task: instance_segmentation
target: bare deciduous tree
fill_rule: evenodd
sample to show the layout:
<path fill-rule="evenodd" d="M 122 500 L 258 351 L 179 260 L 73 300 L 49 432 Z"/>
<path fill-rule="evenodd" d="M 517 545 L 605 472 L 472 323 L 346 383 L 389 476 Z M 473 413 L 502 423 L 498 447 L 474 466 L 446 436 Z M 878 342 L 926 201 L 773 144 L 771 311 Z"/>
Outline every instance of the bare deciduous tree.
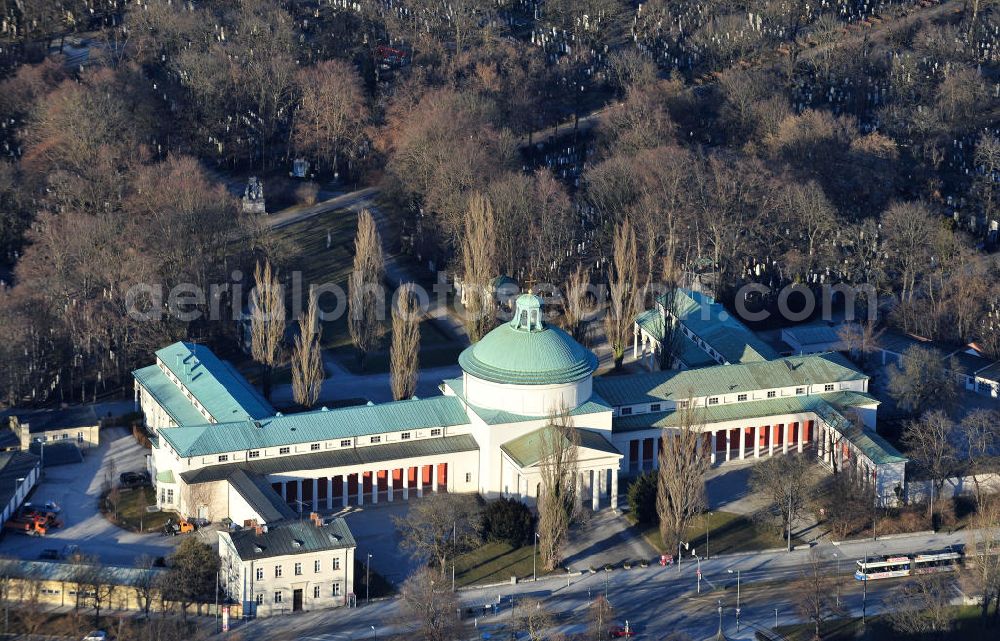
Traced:
<path fill-rule="evenodd" d="M 611 604 L 602 594 L 597 596 L 592 602 L 589 608 L 590 610 L 592 638 L 596 640 L 606 639 L 608 632 L 608 626 L 614 614 L 614 610 Z"/>
<path fill-rule="evenodd" d="M 692 518 L 705 508 L 704 475 L 710 464 L 710 458 L 702 449 L 703 434 L 690 398 L 686 407 L 678 409 L 676 414 L 679 418 L 678 427 L 662 432 L 658 472 L 656 506 L 662 540 L 667 549 L 674 549 Z"/>
<path fill-rule="evenodd" d="M 977 596 L 980 600 L 982 622 L 986 625 L 991 603 L 996 601 L 999 608 L 994 608 L 994 621 L 1000 617 L 1000 544 L 1000 534 L 996 529 L 1000 521 L 1000 501 L 992 498 L 978 505 L 978 510 L 972 518 L 971 527 L 967 536 L 966 555 L 964 568 L 960 577 L 960 583 L 966 592 Z"/>
<path fill-rule="evenodd" d="M 263 390 L 265 398 L 270 398 L 271 388 L 271 377 L 273 369 L 280 360 L 285 327 L 285 307 L 283 290 L 269 261 L 265 260 L 263 264 L 257 261 L 254 274 L 255 287 L 251 295 L 251 351 L 254 359 L 264 367 Z"/>
<path fill-rule="evenodd" d="M 980 408 L 972 411 L 962 419 L 959 428 L 966 446 L 966 455 L 968 466 L 968 472 L 972 477 L 974 485 L 977 506 L 983 506 L 985 497 L 981 484 L 980 476 L 982 463 L 992 457 L 1000 444 L 1000 415 L 995 411 Z"/>
<path fill-rule="evenodd" d="M 488 200 L 480 194 L 476 193 L 469 198 L 468 214 L 462 238 L 461 251 L 463 289 L 465 293 L 465 324 L 471 342 L 478 342 L 494 325 L 494 294 L 491 283 L 496 275 L 496 223 L 492 206 Z"/>
<path fill-rule="evenodd" d="M 411 284 L 404 284 L 397 293 L 396 304 L 393 308 L 392 329 L 392 340 L 390 354 L 390 381 L 394 400 L 411 398 L 415 394 L 419 364 L 420 324 L 420 310 Z"/>
<path fill-rule="evenodd" d="M 680 325 L 677 317 L 680 300 L 680 269 L 668 255 L 663 261 L 661 279 L 658 288 L 662 293 L 655 304 L 662 306 L 662 329 L 659 350 L 657 354 L 658 365 L 661 370 L 671 369 L 675 364 L 676 357 L 681 347 L 680 343 L 682 339 Z"/>
<path fill-rule="evenodd" d="M 957 427 L 947 414 L 939 409 L 925 413 L 919 420 L 909 422 L 905 428 L 902 439 L 912 460 L 925 469 L 930 476 L 935 495 L 940 496 L 945 480 L 956 471 L 958 458 L 955 443 L 957 435 Z M 933 520 L 934 512 L 933 500 L 929 499 L 929 519 Z"/>
<path fill-rule="evenodd" d="M 566 280 L 563 287 L 562 306 L 563 311 L 562 322 L 563 328 L 579 343 L 584 345 L 588 344 L 586 317 L 588 313 L 588 291 L 590 287 L 590 273 L 583 265 L 578 265 Z"/>
<path fill-rule="evenodd" d="M 915 574 L 902 586 L 893 591 L 886 600 L 884 609 L 885 615 L 894 630 L 905 635 L 918 635 L 926 633 L 939 633 L 949 628 L 952 620 L 952 577 L 941 574 Z"/>
<path fill-rule="evenodd" d="M 368 115 L 360 80 L 351 64 L 338 60 L 329 60 L 301 70 L 297 76 L 297 84 L 302 96 L 294 120 L 294 142 L 297 150 L 328 166 L 333 173 L 337 174 L 341 159 L 353 157 L 357 152 L 363 140 L 365 123 Z"/>
<path fill-rule="evenodd" d="M 317 297 L 311 291 L 306 313 L 298 318 L 299 334 L 295 337 L 291 364 L 293 397 L 297 403 L 306 408 L 310 408 L 315 405 L 319 397 L 324 377 L 320 343 L 321 329 L 319 322 Z"/>
<path fill-rule="evenodd" d="M 809 565 L 802 570 L 802 575 L 795 585 L 795 605 L 800 614 L 807 620 L 814 625 L 814 639 L 820 639 L 820 627 L 823 621 L 846 614 L 838 605 L 834 597 L 835 585 L 838 579 L 822 568 L 821 560 L 814 550 L 810 550 Z"/>
<path fill-rule="evenodd" d="M 416 559 L 436 564 L 442 577 L 446 574 L 449 560 L 480 542 L 479 523 L 480 507 L 475 497 L 467 494 L 435 493 L 414 503 L 404 517 L 393 517 L 400 537 L 400 546 Z"/>
<path fill-rule="evenodd" d="M 636 237 L 630 221 L 626 219 L 615 228 L 612 267 L 609 277 L 609 298 L 610 306 L 605 319 L 605 330 L 613 355 L 615 369 L 620 371 L 631 335 L 638 301 L 638 269 Z"/>
<path fill-rule="evenodd" d="M 518 627 L 528 633 L 530 641 L 540 641 L 545 638 L 545 630 L 553 625 L 555 620 L 552 614 L 541 599 L 531 598 L 526 598 L 518 601 Z"/>
<path fill-rule="evenodd" d="M 940 408 L 949 408 L 958 400 L 958 392 L 955 379 L 946 369 L 957 369 L 957 366 L 946 365 L 941 356 L 936 350 L 915 345 L 904 351 L 902 359 L 902 368 L 897 366 L 888 368 L 889 374 L 889 392 L 897 402 L 899 407 L 914 414 L 920 414 L 931 407 Z"/>
<path fill-rule="evenodd" d="M 384 325 L 380 316 L 385 297 L 382 285 L 384 274 L 384 262 L 381 238 L 371 212 L 365 209 L 359 213 L 357 231 L 354 248 L 354 261 L 349 283 L 349 328 L 352 341 L 358 352 L 359 365 L 363 370 L 367 354 L 378 347 L 384 332 Z"/>
<path fill-rule="evenodd" d="M 461 621 L 458 616 L 459 602 L 456 594 L 451 591 L 451 585 L 429 568 L 424 567 L 417 570 L 404 582 L 401 592 L 401 604 L 403 621 L 408 628 L 416 624 L 415 636 L 424 641 L 449 641 L 461 637 L 462 631 Z"/>
<path fill-rule="evenodd" d="M 765 496 L 771 503 L 766 513 L 779 517 L 781 531 L 787 535 L 787 548 L 791 550 L 791 527 L 795 520 L 805 511 L 811 488 L 808 475 L 812 463 L 803 456 L 796 453 L 764 460 L 753 467 L 750 480 L 751 487 Z"/>
<path fill-rule="evenodd" d="M 540 473 L 540 494 L 537 498 L 539 549 L 544 568 L 551 572 L 562 562 L 562 553 L 570 526 L 576 514 L 577 507 L 578 450 L 579 436 L 566 409 L 561 407 L 550 415 L 548 426 L 541 431 L 540 456 L 538 465 Z"/>
<path fill-rule="evenodd" d="M 855 323 L 846 323 L 840 326 L 837 331 L 838 337 L 843 343 L 850 357 L 857 362 L 864 365 L 870 357 L 879 351 L 881 335 L 885 332 L 877 327 L 873 318 L 866 321 Z"/>

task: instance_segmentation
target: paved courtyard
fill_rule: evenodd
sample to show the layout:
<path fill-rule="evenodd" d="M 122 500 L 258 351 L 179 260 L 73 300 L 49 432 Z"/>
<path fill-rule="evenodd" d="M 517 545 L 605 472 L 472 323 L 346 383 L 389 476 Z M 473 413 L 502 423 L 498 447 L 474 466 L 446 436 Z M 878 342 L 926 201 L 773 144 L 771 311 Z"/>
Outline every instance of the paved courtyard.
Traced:
<path fill-rule="evenodd" d="M 126 428 L 117 427 L 101 429 L 99 447 L 85 451 L 83 463 L 47 468 L 30 499 L 36 502 L 55 501 L 62 507 L 61 518 L 65 525 L 44 537 L 33 537 L 7 532 L 0 543 L 0 555 L 30 560 L 36 559 L 43 549 L 62 549 L 67 545 L 78 545 L 82 554 L 97 556 L 104 564 L 131 566 L 140 555 L 167 556 L 180 539 L 157 534 L 136 534 L 120 529 L 102 516 L 99 510 L 99 500 L 104 476 L 110 462 L 114 461 L 116 476 L 122 472 L 144 470 L 146 450 L 139 446 Z M 215 534 L 207 531 L 196 534 L 210 543 Z"/>

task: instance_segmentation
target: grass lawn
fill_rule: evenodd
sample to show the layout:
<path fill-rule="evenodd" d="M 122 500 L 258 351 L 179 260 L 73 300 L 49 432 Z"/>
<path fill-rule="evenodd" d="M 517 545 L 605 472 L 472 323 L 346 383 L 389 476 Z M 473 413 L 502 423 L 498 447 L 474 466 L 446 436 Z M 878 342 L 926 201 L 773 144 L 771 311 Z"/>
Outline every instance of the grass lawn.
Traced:
<path fill-rule="evenodd" d="M 963 606 L 954 608 L 954 623 L 951 629 L 940 634 L 908 635 L 893 631 L 888 622 L 882 616 L 870 617 L 867 626 L 862 626 L 860 618 L 833 620 L 820 626 L 822 641 L 881 641 L 885 639 L 892 639 L 904 641 L 991 641 L 996 638 L 996 629 L 982 629 L 979 619 L 979 606 Z M 789 626 L 781 626 L 776 630 L 790 641 L 813 641 L 815 629 L 813 624 L 797 624 Z"/>
<path fill-rule="evenodd" d="M 722 554 L 760 550 L 783 547 L 786 542 L 772 526 L 756 523 L 747 516 L 726 512 L 713 512 L 710 516 L 704 515 L 696 518 L 694 523 L 686 529 L 685 538 L 701 556 L 705 556 L 706 542 L 706 525 L 708 533 L 708 550 L 710 556 Z M 640 526 L 643 537 L 660 553 L 676 554 L 676 550 L 665 550 L 657 525 L 651 526 Z M 803 542 L 793 536 L 792 544 L 796 545 Z"/>
<path fill-rule="evenodd" d="M 155 505 L 156 501 L 155 490 L 151 487 L 147 486 L 139 488 L 121 490 L 118 508 L 116 525 L 132 531 L 139 531 L 141 524 L 144 531 L 158 531 L 163 527 L 168 519 L 174 517 L 172 513 L 159 511 L 153 512 L 145 512 L 146 506 Z M 114 515 L 107 513 L 109 518 Z"/>
<path fill-rule="evenodd" d="M 487 543 L 456 558 L 455 565 L 456 586 L 509 581 L 511 576 L 516 576 L 520 579 L 531 578 L 533 569 L 532 559 L 534 547 L 530 545 L 514 548 L 504 543 Z M 543 571 L 540 555 L 537 560 L 537 571 L 539 577 L 547 573 Z"/>

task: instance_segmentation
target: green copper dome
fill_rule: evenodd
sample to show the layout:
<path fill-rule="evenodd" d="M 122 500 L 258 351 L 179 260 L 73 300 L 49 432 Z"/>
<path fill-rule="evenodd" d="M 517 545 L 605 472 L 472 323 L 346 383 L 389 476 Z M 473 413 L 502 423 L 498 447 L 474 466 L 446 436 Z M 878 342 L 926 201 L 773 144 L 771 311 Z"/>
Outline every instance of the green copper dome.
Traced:
<path fill-rule="evenodd" d="M 556 384 L 574 382 L 592 374 L 598 363 L 595 355 L 575 341 L 571 336 L 561 329 L 545 324 L 542 318 L 542 301 L 532 294 L 522 294 L 517 300 L 513 319 L 491 331 L 478 342 L 464 350 L 459 357 L 459 363 L 465 372 L 478 378 L 496 383 L 530 385 Z"/>

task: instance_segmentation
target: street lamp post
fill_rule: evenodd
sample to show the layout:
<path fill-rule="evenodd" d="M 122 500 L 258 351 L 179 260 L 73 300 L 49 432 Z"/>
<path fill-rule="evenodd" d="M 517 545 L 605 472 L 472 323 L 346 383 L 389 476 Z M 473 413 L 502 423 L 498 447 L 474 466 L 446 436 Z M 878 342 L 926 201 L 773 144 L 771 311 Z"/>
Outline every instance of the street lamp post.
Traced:
<path fill-rule="evenodd" d="M 700 594 L 700 587 L 702 575 L 700 568 L 700 563 L 701 557 L 696 556 L 697 566 L 696 577 L 697 575 L 697 593 Z"/>
<path fill-rule="evenodd" d="M 736 616 L 737 632 L 739 632 L 740 624 L 740 616 L 741 612 L 740 603 L 740 589 L 741 569 L 736 569 L 735 573 L 737 577 L 737 593 Z M 727 573 L 733 574 L 735 570 L 729 569 Z"/>
<path fill-rule="evenodd" d="M 774 609 L 775 617 L 775 629 L 777 629 L 778 625 L 778 609 L 776 608 Z"/>
<path fill-rule="evenodd" d="M 377 633 L 376 629 L 374 625 L 371 625 L 370 628 L 372 630 L 373 634 L 373 641 L 377 641 Z"/>
<path fill-rule="evenodd" d="M 537 573 L 536 569 L 537 555 L 537 547 L 539 536 L 537 530 L 534 534 L 533 541 L 534 550 L 533 551 L 533 581 L 537 581 Z"/>
<path fill-rule="evenodd" d="M 370 553 L 367 554 L 366 571 L 366 604 L 370 602 L 370 562 L 373 555 Z"/>
<path fill-rule="evenodd" d="M 841 564 L 840 566 L 841 557 L 838 552 L 834 552 L 833 555 L 837 560 L 837 583 L 836 604 L 839 609 L 840 605 L 840 601 L 841 579 L 840 572 Z"/>
<path fill-rule="evenodd" d="M 705 536 L 706 540 L 705 551 L 705 555 L 706 560 L 710 558 L 709 547 L 709 534 L 710 530 L 709 526 L 710 522 L 710 519 L 713 514 L 712 512 L 708 512 L 707 514 L 705 526 Z"/>
<path fill-rule="evenodd" d="M 863 590 L 862 617 L 862 625 L 865 626 L 866 624 L 866 616 L 867 594 L 867 575 L 864 575 L 862 580 Z M 865 556 L 865 568 L 867 569 L 868 556 L 866 551 Z"/>

